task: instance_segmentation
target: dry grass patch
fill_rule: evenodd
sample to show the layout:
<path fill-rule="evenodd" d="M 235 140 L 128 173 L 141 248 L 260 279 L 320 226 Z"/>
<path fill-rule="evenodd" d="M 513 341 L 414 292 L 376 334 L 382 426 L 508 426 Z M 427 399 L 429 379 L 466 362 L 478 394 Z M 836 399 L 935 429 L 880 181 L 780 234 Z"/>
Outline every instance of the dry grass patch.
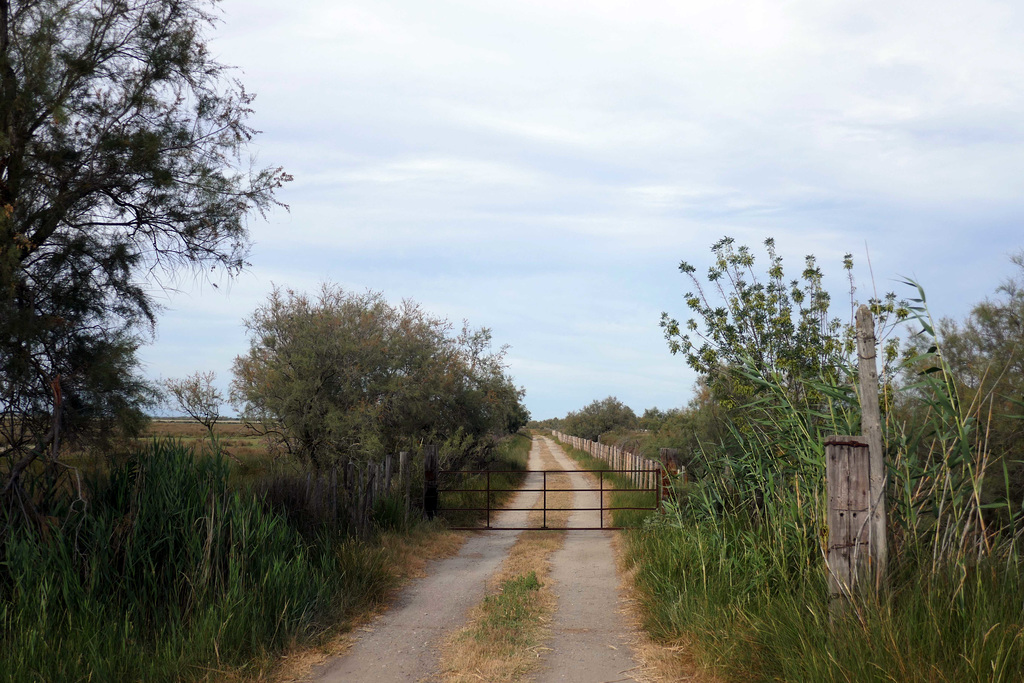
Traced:
<path fill-rule="evenodd" d="M 467 625 L 447 638 L 441 649 L 441 678 L 448 683 L 485 681 L 499 683 L 518 679 L 536 666 L 557 602 L 550 580 L 550 556 L 563 545 L 565 531 L 523 531 L 499 569 L 489 582 L 489 595 L 471 610 Z M 548 493 L 548 507 L 572 508 L 572 492 Z M 554 468 L 558 466 L 544 441 L 534 441 L 539 450 L 543 467 Z M 547 521 L 550 526 L 566 526 L 570 511 L 548 512 Z M 541 500 L 530 514 L 528 525 L 539 525 L 542 519 Z"/>
<path fill-rule="evenodd" d="M 247 427 L 244 423 L 233 421 L 216 423 L 214 433 L 222 453 L 237 463 L 266 470 L 271 460 L 266 441 Z M 163 420 L 158 418 L 152 420 L 141 435 L 140 441 L 169 438 L 182 441 L 186 445 L 209 449 L 210 445 L 209 434 L 204 426 L 195 421 L 175 420 Z"/>

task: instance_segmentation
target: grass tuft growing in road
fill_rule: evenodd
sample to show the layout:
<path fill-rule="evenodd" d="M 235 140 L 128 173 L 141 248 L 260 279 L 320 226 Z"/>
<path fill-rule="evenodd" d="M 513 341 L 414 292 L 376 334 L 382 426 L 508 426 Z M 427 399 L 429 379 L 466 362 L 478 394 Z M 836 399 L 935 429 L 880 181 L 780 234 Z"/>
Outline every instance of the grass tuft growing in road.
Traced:
<path fill-rule="evenodd" d="M 486 597 L 482 608 L 483 616 L 469 631 L 469 635 L 478 642 L 498 643 L 512 649 L 517 648 L 529 641 L 527 625 L 534 620 L 540 611 L 540 603 L 534 594 L 544 586 L 538 579 L 535 569 L 526 573 L 502 581 L 500 593 Z"/>

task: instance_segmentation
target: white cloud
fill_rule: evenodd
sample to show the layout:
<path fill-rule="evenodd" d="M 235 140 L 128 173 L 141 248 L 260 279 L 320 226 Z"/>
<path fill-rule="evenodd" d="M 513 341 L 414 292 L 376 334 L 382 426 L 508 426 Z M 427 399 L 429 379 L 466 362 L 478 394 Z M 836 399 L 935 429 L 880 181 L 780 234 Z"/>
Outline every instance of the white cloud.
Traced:
<path fill-rule="evenodd" d="M 283 165 L 297 180 L 280 194 L 293 210 L 254 224 L 253 272 L 233 284 L 228 297 L 210 288 L 171 300 L 179 312 L 164 317 L 162 340 L 193 320 L 224 320 L 250 312 L 274 283 L 308 289 L 324 279 L 418 299 L 438 313 L 494 327 L 515 344 L 514 367 L 546 410 L 562 413 L 602 395 L 634 392 L 640 408 L 693 383 L 681 360 L 668 356 L 655 321 L 662 307 L 679 315 L 686 284 L 674 267 L 683 258 L 705 268 L 710 244 L 726 233 L 754 247 L 774 235 L 791 271 L 799 270 L 804 254 L 815 253 L 841 291 L 839 263 L 848 250 L 862 263 L 867 242 L 879 288 L 889 289 L 896 274 L 917 274 L 946 311 L 957 312 L 986 295 L 1010 269 L 1005 255 L 1022 245 L 1024 153 L 1024 10 L 1009 2 L 935 0 L 628 2 L 621 0 L 555 0 L 311 1 L 227 0 L 215 50 L 258 95 L 255 120 L 261 163 Z M 223 360 L 232 341 L 212 324 L 195 326 L 191 341 Z M 152 353 L 181 375 L 194 358 L 161 352 L 161 341 Z M 870 284 L 865 270 L 857 272 L 862 291 Z"/>

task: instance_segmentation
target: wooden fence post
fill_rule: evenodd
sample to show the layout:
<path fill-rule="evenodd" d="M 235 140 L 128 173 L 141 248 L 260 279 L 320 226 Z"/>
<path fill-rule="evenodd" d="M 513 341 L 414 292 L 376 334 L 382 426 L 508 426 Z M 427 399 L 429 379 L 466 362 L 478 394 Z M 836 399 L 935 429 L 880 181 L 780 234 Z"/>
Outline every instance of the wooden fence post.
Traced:
<path fill-rule="evenodd" d="M 424 510 L 429 520 L 435 517 L 438 506 L 438 483 L 437 479 L 438 465 L 438 447 L 435 445 L 425 445 L 424 450 Z"/>
<path fill-rule="evenodd" d="M 368 493 L 366 489 L 368 467 L 364 466 L 358 468 L 357 473 L 358 499 L 356 516 L 358 533 L 362 535 L 365 529 L 365 521 L 366 498 Z"/>
<path fill-rule="evenodd" d="M 887 569 L 886 502 L 886 482 L 887 478 L 882 441 L 878 380 L 876 364 L 876 343 L 874 331 L 874 320 L 868 307 L 862 304 L 856 314 L 860 393 L 862 417 L 861 432 L 867 440 L 869 451 L 869 488 L 871 516 L 869 541 L 871 546 L 872 570 L 876 591 L 881 589 Z"/>
<path fill-rule="evenodd" d="M 399 455 L 399 483 L 401 490 L 404 495 L 404 524 L 408 528 L 411 503 L 411 473 L 409 452 L 405 451 L 401 451 Z"/>
<path fill-rule="evenodd" d="M 351 529 L 356 526 L 356 506 L 358 487 L 358 480 L 356 474 L 355 465 L 350 459 L 346 464 L 344 477 L 348 523 Z"/>
<path fill-rule="evenodd" d="M 393 474 L 393 462 L 394 458 L 393 454 L 389 453 L 385 455 L 384 476 L 384 494 L 387 496 L 391 495 Z"/>
<path fill-rule="evenodd" d="M 828 510 L 828 547 L 827 560 L 829 572 L 830 611 L 835 614 L 845 609 L 846 599 L 853 595 L 857 588 L 869 575 L 871 564 L 869 492 L 869 443 L 866 438 L 857 436 L 830 436 L 825 439 Z"/>
<path fill-rule="evenodd" d="M 330 508 L 331 524 L 336 527 L 338 514 L 338 465 L 335 463 L 332 468 L 331 473 L 331 489 L 329 498 L 330 500 Z"/>
<path fill-rule="evenodd" d="M 368 536 L 372 525 L 373 511 L 376 499 L 376 495 L 379 477 L 377 477 L 377 472 L 379 468 L 379 463 L 368 463 L 367 468 L 367 494 L 365 502 L 364 517 L 364 534 Z"/>
<path fill-rule="evenodd" d="M 679 449 L 671 448 L 660 448 L 659 455 L 662 461 L 668 469 L 669 473 L 673 475 L 682 475 L 682 483 L 685 484 L 688 482 L 686 468 L 680 465 Z"/>

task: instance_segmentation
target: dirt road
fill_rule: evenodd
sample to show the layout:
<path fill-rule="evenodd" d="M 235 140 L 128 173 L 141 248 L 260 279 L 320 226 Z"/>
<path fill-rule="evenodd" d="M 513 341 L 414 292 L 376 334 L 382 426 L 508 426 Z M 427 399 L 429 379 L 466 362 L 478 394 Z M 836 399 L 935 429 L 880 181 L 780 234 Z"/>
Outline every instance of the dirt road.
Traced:
<path fill-rule="evenodd" d="M 552 625 L 553 636 L 541 668 L 534 680 L 538 683 L 592 683 L 600 681 L 629 681 L 640 680 L 630 674 L 639 668 L 629 647 L 630 629 L 622 613 L 622 603 L 619 595 L 612 536 L 616 531 L 568 531 L 564 546 L 552 558 L 552 577 L 558 597 L 558 606 Z M 582 510 L 571 513 L 568 527 L 590 527 L 599 525 L 599 512 Z M 599 493 L 578 491 L 574 496 L 574 508 L 599 508 Z M 552 453 L 562 469 L 575 469 L 575 464 L 552 440 L 547 440 Z M 593 488 L 598 485 L 594 477 L 582 473 L 571 475 L 572 487 L 578 489 Z"/>
<path fill-rule="evenodd" d="M 349 652 L 320 668 L 315 679 L 323 683 L 360 682 L 417 682 L 438 680 L 438 647 L 444 636 L 464 624 L 468 610 L 484 598 L 487 582 L 520 534 L 514 531 L 473 532 L 457 556 L 436 562 L 428 568 L 428 576 L 407 586 L 390 609 L 360 632 Z M 563 548 L 553 555 L 551 576 L 559 602 L 552 625 L 552 636 L 536 671 L 525 679 L 541 683 L 577 681 L 581 683 L 640 680 L 629 675 L 637 669 L 628 645 L 629 631 L 621 612 L 610 532 L 569 531 Z M 540 449 L 549 450 L 563 469 L 576 469 L 574 464 L 551 439 L 537 437 L 531 450 L 529 469 L 540 469 Z M 525 524 L 527 512 L 503 512 L 494 519 L 495 526 L 519 526 Z M 537 502 L 539 493 L 525 491 L 517 493 L 509 507 L 530 508 Z M 597 512 L 573 512 L 569 526 L 591 526 L 597 523 Z M 574 494 L 574 507 L 597 507 L 596 494 Z M 591 487 L 586 475 L 573 474 L 573 488 Z M 539 488 L 541 475 L 530 474 L 523 488 Z"/>

